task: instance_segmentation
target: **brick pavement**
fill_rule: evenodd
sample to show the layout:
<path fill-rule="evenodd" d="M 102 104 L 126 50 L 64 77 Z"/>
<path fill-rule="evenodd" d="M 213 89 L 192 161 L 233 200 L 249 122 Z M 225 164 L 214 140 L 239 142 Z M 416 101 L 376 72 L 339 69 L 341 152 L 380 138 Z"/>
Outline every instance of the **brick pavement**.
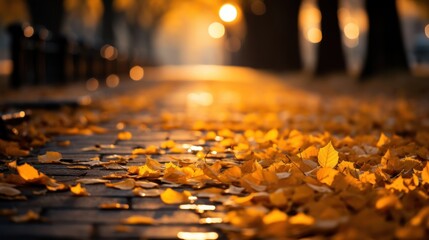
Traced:
<path fill-rule="evenodd" d="M 119 190 L 107 187 L 103 184 L 85 185 L 91 195 L 87 197 L 74 197 L 69 191 L 49 192 L 45 195 L 35 195 L 33 192 L 44 188 L 36 186 L 27 186 L 19 188 L 29 200 L 23 201 L 16 201 L 0 200 L 0 210 L 13 209 L 20 213 L 24 213 L 30 210 L 40 213 L 42 221 L 23 223 L 11 223 L 8 216 L 0 216 L 0 228 L 1 238 L 8 239 L 50 239 L 54 238 L 69 239 L 176 239 L 179 232 L 218 232 L 220 240 L 225 237 L 217 224 L 211 225 L 199 224 L 200 214 L 192 210 L 181 210 L 178 205 L 166 205 L 157 197 L 136 197 L 131 190 Z M 180 82 L 172 84 L 150 84 L 151 87 L 169 89 L 155 103 L 155 107 L 141 112 L 117 116 L 99 125 L 109 130 L 106 134 L 85 135 L 57 136 L 45 146 L 34 151 L 30 157 L 20 159 L 19 163 L 29 162 L 38 170 L 59 181 L 73 186 L 79 178 L 99 178 L 112 173 L 126 173 L 126 169 L 106 169 L 101 166 L 95 166 L 88 169 L 71 169 L 61 164 L 40 164 L 37 160 L 37 155 L 50 151 L 62 152 L 63 160 L 73 163 L 86 162 L 97 157 L 102 161 L 108 161 L 107 157 L 114 154 L 123 155 L 130 155 L 133 149 L 138 146 L 159 145 L 167 139 L 172 139 L 181 144 L 197 144 L 201 133 L 197 131 L 190 131 L 188 126 L 175 126 L 174 130 L 164 130 L 154 123 L 144 131 L 132 126 L 125 129 L 133 134 L 133 138 L 128 141 L 118 141 L 116 124 L 124 120 L 139 119 L 154 115 L 158 116 L 164 112 L 182 113 L 185 117 L 202 118 L 207 114 L 212 114 L 221 119 L 223 114 L 216 112 L 216 106 L 209 109 L 201 106 L 189 106 L 187 94 L 195 90 L 200 91 L 208 91 L 223 102 L 223 107 L 233 105 L 237 99 L 268 106 L 274 102 L 283 103 L 287 102 L 295 107 L 305 106 L 311 109 L 319 104 L 319 96 L 309 93 L 298 98 L 293 95 L 261 95 L 254 91 L 252 95 L 234 95 L 242 90 L 242 83 L 224 85 L 216 90 L 214 83 L 210 82 L 201 83 L 195 82 Z M 152 225 L 122 225 L 121 221 L 125 218 L 136 214 L 154 218 L 158 224 Z M 176 154 L 154 155 L 152 157 L 160 162 L 168 162 L 171 156 L 187 159 L 195 159 L 195 154 Z M 129 204 L 129 210 L 110 210 L 100 209 L 100 204 L 110 202 Z M 139 156 L 127 162 L 126 166 L 145 164 L 145 156 Z M 97 151 L 83 151 L 82 148 L 90 148 L 96 145 L 114 145 L 114 148 L 103 148 Z M 71 145 L 67 147 L 59 147 L 56 142 L 65 140 L 71 141 Z M 206 198 L 199 198 L 195 203 L 212 204 Z M 190 187 L 177 187 L 179 192 Z M 222 212 L 222 206 L 218 206 L 215 211 Z M 169 186 L 161 183 L 161 189 Z M 229 115 L 230 120 L 234 120 L 234 115 Z M 231 156 L 225 156 L 226 161 Z M 8 172 L 7 168 L 1 171 Z"/>
<path fill-rule="evenodd" d="M 108 188 L 103 184 L 85 185 L 90 195 L 86 197 L 73 196 L 70 191 L 49 192 L 43 195 L 35 195 L 34 191 L 44 190 L 44 186 L 27 186 L 18 188 L 29 199 L 22 201 L 0 200 L 0 210 L 6 210 L 11 209 L 23 214 L 30 210 L 40 213 L 41 221 L 22 223 L 11 223 L 8 216 L 0 216 L 0 226 L 1 238 L 8 239 L 49 239 L 53 238 L 70 239 L 116 239 L 120 238 L 155 239 L 176 239 L 179 232 L 216 232 L 223 238 L 222 232 L 213 226 L 199 224 L 200 215 L 192 210 L 181 210 L 178 205 L 167 205 L 162 202 L 159 197 L 136 197 L 131 190 L 120 190 L 112 188 Z M 48 151 L 57 151 L 62 153 L 63 160 L 72 163 L 86 162 L 97 157 L 102 161 L 108 161 L 106 157 L 114 154 L 121 155 L 130 155 L 133 149 L 138 146 L 159 145 L 168 138 L 182 144 L 195 144 L 200 133 L 183 129 L 170 130 L 150 129 L 141 132 L 136 128 L 130 127 L 125 130 L 132 132 L 134 137 L 129 141 L 118 141 L 116 124 L 123 119 L 144 117 L 149 112 L 142 112 L 133 115 L 121 116 L 99 125 L 109 130 L 106 134 L 82 135 L 62 135 L 54 137 L 46 146 L 34 150 L 31 156 L 18 160 L 19 165 L 26 162 L 47 175 L 61 182 L 71 185 L 75 185 L 77 179 L 86 178 L 99 178 L 112 173 L 126 173 L 126 166 L 121 170 L 112 170 L 106 169 L 101 166 L 95 166 L 88 169 L 71 169 L 62 164 L 39 164 L 36 156 Z M 140 215 L 155 218 L 156 224 L 151 226 L 139 225 L 121 225 L 122 220 L 133 215 Z M 184 111 L 176 107 L 176 102 L 165 99 L 155 104 L 162 106 L 159 111 Z M 100 203 L 113 203 L 129 204 L 129 210 L 108 210 L 100 209 Z M 146 157 L 141 155 L 128 162 L 127 166 L 144 164 Z M 94 147 L 96 145 L 114 145 L 114 148 L 103 148 L 98 151 L 85 151 L 81 149 Z M 161 162 L 167 162 L 171 160 L 167 155 L 154 155 L 153 158 Z M 194 154 L 186 153 L 182 154 L 174 154 L 175 157 L 190 158 L 196 159 Z M 65 147 L 58 146 L 56 142 L 69 140 L 72 145 Z M 209 204 L 209 200 L 200 198 L 195 203 Z M 176 189 L 181 191 L 186 188 L 180 187 Z"/>

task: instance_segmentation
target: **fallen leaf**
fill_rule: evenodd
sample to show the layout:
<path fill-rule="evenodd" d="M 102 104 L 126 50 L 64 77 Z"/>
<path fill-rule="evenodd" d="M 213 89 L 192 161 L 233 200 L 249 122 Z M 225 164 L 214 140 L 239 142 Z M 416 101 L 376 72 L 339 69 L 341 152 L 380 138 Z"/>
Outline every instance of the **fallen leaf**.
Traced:
<path fill-rule="evenodd" d="M 139 215 L 134 215 L 122 220 L 121 222 L 124 224 L 137 225 L 151 225 L 155 223 L 155 221 L 153 218 Z"/>
<path fill-rule="evenodd" d="M 62 154 L 59 152 L 52 151 L 48 151 L 44 154 L 46 155 L 39 155 L 38 158 L 38 162 L 43 163 L 59 163 L 62 158 Z"/>
<path fill-rule="evenodd" d="M 135 186 L 135 180 L 130 178 L 126 179 L 126 180 L 114 183 L 105 183 L 106 186 L 122 190 L 132 190 Z"/>
<path fill-rule="evenodd" d="M 386 144 L 387 144 L 391 141 L 390 140 L 384 133 L 381 133 L 378 141 L 376 144 L 377 147 L 380 148 Z"/>
<path fill-rule="evenodd" d="M 156 183 L 148 181 L 135 181 L 135 185 L 136 187 L 147 188 L 153 188 L 158 187 L 160 186 Z"/>
<path fill-rule="evenodd" d="M 77 183 L 88 184 L 97 184 L 104 183 L 108 183 L 111 181 L 104 179 L 88 178 L 81 178 L 76 180 Z"/>
<path fill-rule="evenodd" d="M 119 132 L 117 136 L 117 139 L 120 140 L 126 141 L 127 140 L 131 140 L 132 138 L 132 133 L 127 131 L 122 131 L 124 132 Z"/>
<path fill-rule="evenodd" d="M 12 197 L 15 196 L 22 194 L 20 193 L 22 192 L 17 189 L 12 187 L 6 186 L 0 186 L 0 194 L 3 195 Z"/>
<path fill-rule="evenodd" d="M 429 162 L 426 162 L 426 164 L 421 173 L 422 182 L 425 184 L 429 184 Z"/>
<path fill-rule="evenodd" d="M 12 216 L 10 220 L 16 223 L 23 223 L 32 221 L 36 221 L 40 220 L 40 214 L 34 211 L 30 210 L 26 213 L 21 215 Z"/>
<path fill-rule="evenodd" d="M 338 158 L 339 160 L 338 153 L 334 148 L 331 143 L 330 141 L 326 146 L 320 149 L 318 155 L 318 161 L 320 165 L 320 166 L 324 167 L 333 168 L 338 164 Z"/>
<path fill-rule="evenodd" d="M 282 211 L 281 211 L 277 209 L 272 209 L 268 214 L 263 217 L 263 221 L 266 225 L 278 222 L 286 222 L 288 219 L 288 215 Z"/>
<path fill-rule="evenodd" d="M 299 213 L 294 216 L 289 217 L 289 223 L 293 225 L 308 225 L 306 226 L 312 225 L 315 223 L 315 219 L 314 218 L 310 216 L 305 214 L 306 213 Z"/>
<path fill-rule="evenodd" d="M 30 182 L 39 180 L 41 177 L 37 169 L 36 169 L 32 166 L 26 163 L 24 164 L 16 167 L 19 174 L 25 181 L 29 181 Z"/>
<path fill-rule="evenodd" d="M 87 196 L 91 195 L 87 192 L 86 188 L 82 187 L 80 183 L 76 184 L 78 185 L 72 186 L 70 187 L 70 191 L 74 194 L 72 195 L 79 196 Z"/>
<path fill-rule="evenodd" d="M 189 198 L 191 195 L 192 194 L 188 191 L 178 192 L 170 188 L 167 188 L 160 196 L 162 201 L 166 204 L 179 204 L 186 203 L 190 202 Z"/>
<path fill-rule="evenodd" d="M 111 203 L 101 203 L 99 206 L 100 209 L 112 209 L 125 210 L 129 209 L 129 205 L 127 204 L 113 202 Z"/>

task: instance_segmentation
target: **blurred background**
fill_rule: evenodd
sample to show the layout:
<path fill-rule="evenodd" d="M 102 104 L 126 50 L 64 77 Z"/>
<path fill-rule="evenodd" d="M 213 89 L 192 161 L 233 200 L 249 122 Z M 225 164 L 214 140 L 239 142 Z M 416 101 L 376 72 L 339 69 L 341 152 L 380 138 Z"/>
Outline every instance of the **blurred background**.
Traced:
<path fill-rule="evenodd" d="M 429 0 L 379 0 L 375 1 L 353 0 L 218 0 L 24 0 L 0 0 L 0 89 L 17 88 L 27 85 L 62 84 L 77 81 L 87 81 L 87 89 L 97 88 L 103 78 L 103 84 L 113 88 L 119 84 L 120 76 L 125 74 L 135 81 L 144 78 L 144 68 L 152 66 L 186 65 L 228 65 L 243 66 L 277 72 L 307 72 L 314 75 L 320 75 L 341 72 L 363 79 L 367 76 L 400 70 L 418 76 L 429 76 Z"/>

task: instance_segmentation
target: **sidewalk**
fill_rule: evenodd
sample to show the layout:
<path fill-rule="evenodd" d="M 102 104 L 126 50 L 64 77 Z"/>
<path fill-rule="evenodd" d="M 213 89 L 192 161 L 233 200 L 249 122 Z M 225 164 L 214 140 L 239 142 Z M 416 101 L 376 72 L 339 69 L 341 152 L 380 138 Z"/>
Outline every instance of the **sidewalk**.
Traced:
<path fill-rule="evenodd" d="M 19 158 L 11 156 L 2 157 L 0 188 L 7 187 L 19 190 L 19 194 L 0 190 L 0 231 L 3 238 L 44 239 L 121 239 L 214 239 L 259 237 L 294 238 L 318 236 L 323 238 L 364 237 L 408 238 L 427 234 L 429 183 L 424 174 L 428 170 L 429 148 L 429 100 L 426 87 L 397 90 L 393 85 L 377 92 L 373 84 L 356 85 L 349 80 L 333 79 L 312 83 L 299 76 L 281 76 L 240 68 L 190 68 L 184 69 L 148 69 L 142 82 L 126 82 L 117 89 L 95 92 L 91 104 L 74 109 L 49 110 L 34 110 L 29 124 L 15 127 L 20 132 L 27 131 L 27 141 L 53 136 L 44 146 L 34 148 L 28 156 Z M 20 167 L 26 163 L 57 182 L 47 183 L 37 177 L 29 180 L 7 178 L 12 174 L 27 176 L 9 164 L 15 160 Z M 317 153 L 331 141 L 340 159 L 330 168 L 322 164 Z M 362 232 L 363 218 L 380 227 Z M 46 156 L 48 163 L 41 163 L 40 157 L 51 151 L 61 153 L 60 158 Z M 86 96 L 88 92 L 78 85 L 79 90 L 63 91 L 78 96 Z M 399 165 L 392 166 L 383 159 L 397 159 Z M 411 224 L 412 220 L 421 215 L 421 224 Z M 68 190 L 80 182 L 83 189 Z M 329 180 L 320 176 L 326 169 Z M 402 188 L 395 186 L 400 176 Z"/>

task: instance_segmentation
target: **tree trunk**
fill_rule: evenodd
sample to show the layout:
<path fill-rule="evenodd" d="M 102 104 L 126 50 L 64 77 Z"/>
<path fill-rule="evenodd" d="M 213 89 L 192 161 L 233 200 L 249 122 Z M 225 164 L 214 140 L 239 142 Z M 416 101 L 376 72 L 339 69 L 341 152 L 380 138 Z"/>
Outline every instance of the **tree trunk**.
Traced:
<path fill-rule="evenodd" d="M 43 26 L 55 34 L 59 34 L 61 31 L 62 23 L 62 19 L 64 14 L 63 1 L 65 0 L 46 0 L 42 1 L 38 0 L 27 0 L 27 3 L 31 17 L 31 23 L 34 25 L 38 25 Z"/>
<path fill-rule="evenodd" d="M 409 71 L 409 68 L 405 52 L 398 14 L 395 0 L 366 0 L 366 10 L 368 15 L 369 25 L 368 39 L 367 52 L 363 68 L 361 74 L 361 79 L 364 79 L 369 76 L 394 70 L 405 71 Z"/>
<path fill-rule="evenodd" d="M 315 75 L 321 75 L 330 73 L 335 72 L 344 72 L 346 68 L 344 55 L 343 51 L 337 11 L 338 11 L 338 0 L 318 0 L 319 8 L 322 16 L 321 23 L 322 39 L 318 47 L 317 63 L 315 71 Z"/>
<path fill-rule="evenodd" d="M 298 22 L 298 17 L 301 1 L 299 0 L 265 0 L 266 12 L 262 15 L 256 15 L 252 13 L 249 6 L 245 6 L 244 13 L 247 26 L 247 35 L 241 51 L 241 64 L 257 68 L 262 68 L 276 70 L 300 70 L 302 65 L 299 47 Z"/>

